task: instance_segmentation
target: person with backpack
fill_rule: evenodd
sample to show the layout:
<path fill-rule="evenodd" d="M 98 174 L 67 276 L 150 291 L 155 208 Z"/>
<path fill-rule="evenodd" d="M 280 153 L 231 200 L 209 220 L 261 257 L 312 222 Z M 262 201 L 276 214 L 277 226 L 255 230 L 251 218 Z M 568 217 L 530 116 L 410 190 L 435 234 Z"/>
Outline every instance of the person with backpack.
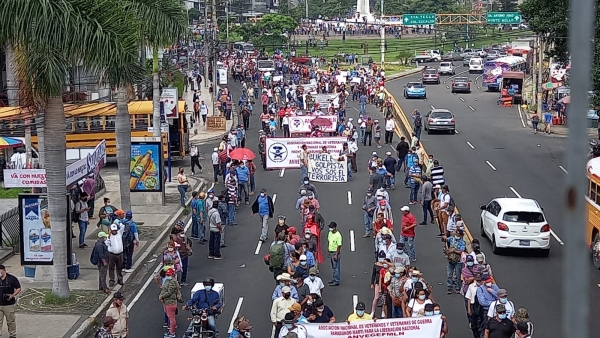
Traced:
<path fill-rule="evenodd" d="M 279 281 L 277 281 L 277 277 L 287 271 L 286 267 L 291 263 L 291 258 L 290 253 L 296 249 L 290 244 L 286 242 L 286 234 L 282 231 L 278 236 L 277 240 L 271 243 L 269 251 L 269 270 L 273 272 L 273 276 L 276 282 L 279 283 Z"/>
<path fill-rule="evenodd" d="M 132 219 L 132 213 L 129 209 L 125 214 L 124 218 L 120 220 L 124 226 L 123 238 L 124 254 L 123 256 L 124 260 L 124 272 L 129 273 L 133 272 L 132 266 L 133 264 L 133 254 L 134 250 L 139 244 L 139 235 L 136 223 Z"/>
<path fill-rule="evenodd" d="M 106 294 L 110 294 L 110 291 L 107 285 L 106 281 L 108 268 L 109 254 L 108 249 L 105 242 L 108 236 L 105 232 L 102 231 L 98 233 L 98 239 L 93 248 L 90 258 L 90 263 L 98 268 L 99 274 L 99 290 L 103 291 Z"/>
<path fill-rule="evenodd" d="M 414 123 L 413 125 L 416 138 L 420 140 L 421 133 L 422 129 L 422 117 L 421 113 L 417 110 L 415 109 L 412 113 L 411 115 L 413 119 Z"/>
<path fill-rule="evenodd" d="M 97 225 L 98 227 L 102 227 L 101 231 L 109 231 L 110 225 L 114 220 L 115 218 L 114 212 L 119 209 L 111 205 L 110 199 L 105 197 L 103 200 L 105 204 L 100 208 L 98 216 L 99 218 Z"/>

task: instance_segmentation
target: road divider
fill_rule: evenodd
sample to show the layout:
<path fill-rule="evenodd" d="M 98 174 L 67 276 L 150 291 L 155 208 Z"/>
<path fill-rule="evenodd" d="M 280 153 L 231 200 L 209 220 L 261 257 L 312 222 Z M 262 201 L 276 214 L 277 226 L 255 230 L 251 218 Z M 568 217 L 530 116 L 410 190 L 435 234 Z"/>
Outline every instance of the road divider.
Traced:
<path fill-rule="evenodd" d="M 437 109 L 432 105 L 430 105 L 431 109 L 433 110 Z"/>
<path fill-rule="evenodd" d="M 490 161 L 487 160 L 485 161 L 487 165 L 488 163 L 488 165 L 493 171 L 497 171 L 496 167 L 494 167 Z"/>

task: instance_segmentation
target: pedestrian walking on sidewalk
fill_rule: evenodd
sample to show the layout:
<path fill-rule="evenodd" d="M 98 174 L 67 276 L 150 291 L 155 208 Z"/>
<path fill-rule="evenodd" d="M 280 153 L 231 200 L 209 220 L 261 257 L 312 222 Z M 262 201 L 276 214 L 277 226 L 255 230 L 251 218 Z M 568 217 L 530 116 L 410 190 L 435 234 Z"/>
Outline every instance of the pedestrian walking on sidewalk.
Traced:
<path fill-rule="evenodd" d="M 108 309 L 106 313 L 106 317 L 111 317 L 114 322 L 111 332 L 114 338 L 125 338 L 129 336 L 129 313 L 128 308 L 126 304 L 124 304 L 124 296 L 120 291 L 115 293 L 113 297 L 113 301 Z"/>
<path fill-rule="evenodd" d="M 0 297 L 0 331 L 2 328 L 2 323 L 5 318 L 6 320 L 9 334 L 9 338 L 17 338 L 17 327 L 15 313 L 16 296 L 21 293 L 21 285 L 17 277 L 16 277 L 11 274 L 7 273 L 6 269 L 4 265 L 0 265 L 0 286 L 3 291 L 3 297 Z"/>
<path fill-rule="evenodd" d="M 110 294 L 106 281 L 107 274 L 108 268 L 109 256 L 109 252 L 105 242 L 108 236 L 105 232 L 102 231 L 98 233 L 98 239 L 95 245 L 91 254 L 91 262 L 94 263 L 95 261 L 99 272 L 99 290 L 105 292 L 106 294 Z"/>
<path fill-rule="evenodd" d="M 339 286 L 340 282 L 341 274 L 341 257 L 342 237 L 341 233 L 337 229 L 337 222 L 330 222 L 329 227 L 329 231 L 327 239 L 328 241 L 328 255 L 331 260 L 331 265 L 333 272 L 332 280 L 327 284 L 330 286 Z"/>
<path fill-rule="evenodd" d="M 116 273 L 116 280 L 118 284 L 123 285 L 123 277 L 122 273 L 123 265 L 123 250 L 124 252 L 123 239 L 124 225 L 117 219 L 111 226 L 111 231 L 106 242 L 109 253 L 109 287 L 115 287 L 115 271 Z M 118 210 L 116 214 L 123 213 L 123 210 Z"/>

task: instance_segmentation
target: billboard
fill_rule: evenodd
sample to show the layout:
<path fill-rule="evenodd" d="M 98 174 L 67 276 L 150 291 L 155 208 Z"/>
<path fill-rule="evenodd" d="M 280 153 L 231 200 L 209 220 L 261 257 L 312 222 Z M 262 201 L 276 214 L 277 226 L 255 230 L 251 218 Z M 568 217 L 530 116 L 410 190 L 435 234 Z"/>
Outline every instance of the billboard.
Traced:
<path fill-rule="evenodd" d="M 135 142 L 131 141 L 131 148 L 130 175 L 129 188 L 131 192 L 161 192 L 163 183 L 162 166 L 162 151 L 160 142 Z"/>

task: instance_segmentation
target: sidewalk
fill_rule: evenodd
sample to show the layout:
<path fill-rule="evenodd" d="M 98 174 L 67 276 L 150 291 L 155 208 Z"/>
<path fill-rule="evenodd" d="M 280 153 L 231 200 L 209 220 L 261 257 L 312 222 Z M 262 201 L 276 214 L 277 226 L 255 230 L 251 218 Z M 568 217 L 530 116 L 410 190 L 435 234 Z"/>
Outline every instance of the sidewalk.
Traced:
<path fill-rule="evenodd" d="M 40 280 L 24 277 L 24 269 L 20 264 L 20 255 L 15 255 L 4 262 L 8 272 L 19 279 L 23 290 L 17 301 L 17 328 L 19 337 L 85 337 L 104 316 L 105 310 L 112 299 L 112 295 L 107 296 L 98 289 L 98 270 L 89 261 L 90 254 L 97 239 L 98 228 L 94 225 L 98 220 L 91 220 L 85 236 L 88 249 L 78 249 L 77 239 L 73 239 L 73 250 L 80 265 L 80 275 L 78 279 L 68 281 L 73 297 L 62 304 L 45 304 L 44 297 L 52 289 L 52 279 L 51 270 L 47 280 Z M 170 231 L 171 226 L 179 219 L 187 219 L 187 213 L 179 205 L 179 195 L 176 182 L 166 182 L 166 205 L 136 206 L 132 208 L 134 219 L 138 225 L 138 229 L 141 241 L 134 255 L 134 273 L 124 274 L 124 286 L 114 286 L 113 291 L 119 290 L 127 295 L 136 291 L 139 281 L 138 272 L 147 273 L 147 265 L 156 261 L 155 252 L 164 242 Z M 110 166 L 101 171 L 106 184 L 106 191 L 102 196 L 97 196 L 95 212 L 96 214 L 104 196 L 110 198 L 113 205 L 118 207 L 120 203 L 120 190 L 117 166 Z M 194 190 L 207 189 L 208 181 L 197 177 L 189 177 Z M 8 337 L 5 325 L 0 333 Z M 78 236 L 78 230 L 76 225 L 73 232 Z"/>

